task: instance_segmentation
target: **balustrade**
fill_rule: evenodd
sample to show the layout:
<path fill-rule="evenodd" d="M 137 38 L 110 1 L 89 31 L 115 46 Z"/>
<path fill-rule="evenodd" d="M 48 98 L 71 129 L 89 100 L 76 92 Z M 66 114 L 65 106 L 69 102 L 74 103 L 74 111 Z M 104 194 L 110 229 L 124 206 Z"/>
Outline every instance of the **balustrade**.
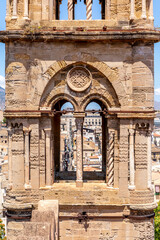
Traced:
<path fill-rule="evenodd" d="M 147 15 L 149 20 L 154 20 L 153 13 L 153 0 L 149 0 L 148 11 L 148 16 L 147 13 L 147 7 L 146 0 L 141 0 L 142 2 L 142 9 L 141 18 L 143 19 L 147 19 Z M 48 20 L 52 21 L 53 20 L 55 19 L 55 14 L 56 16 L 55 9 L 56 9 L 54 5 L 55 5 L 55 1 L 53 0 L 48 0 L 49 2 Z M 74 0 L 68 0 L 68 20 L 73 20 L 74 18 Z M 92 0 L 86 0 L 86 14 L 87 20 L 92 20 Z M 111 6 L 110 0 L 106 0 L 104 6 L 102 3 L 102 8 L 105 8 L 105 19 L 110 19 L 111 15 L 110 17 L 111 12 L 110 11 Z M 130 3 L 130 19 L 132 20 L 136 18 L 135 9 L 136 9 L 136 5 L 135 0 L 131 0 Z M 29 0 L 24 0 L 24 19 L 29 19 Z M 17 7 L 18 2 L 17 0 L 13 0 L 12 19 L 17 19 L 17 15 L 18 15 L 17 11 L 18 5 Z M 6 16 L 7 18 L 10 14 L 10 1 L 8 0 L 6 0 Z"/>

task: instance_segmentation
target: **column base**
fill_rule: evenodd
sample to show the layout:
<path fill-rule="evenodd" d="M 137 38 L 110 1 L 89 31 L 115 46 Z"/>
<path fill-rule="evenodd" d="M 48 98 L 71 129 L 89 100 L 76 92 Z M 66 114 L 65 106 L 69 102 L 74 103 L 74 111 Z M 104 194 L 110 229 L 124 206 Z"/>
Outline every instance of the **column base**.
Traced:
<path fill-rule="evenodd" d="M 150 20 L 152 20 L 153 22 L 154 18 L 155 17 L 150 16 L 149 19 Z"/>
<path fill-rule="evenodd" d="M 147 16 L 146 15 L 142 15 L 141 18 L 142 19 L 146 20 Z"/>
<path fill-rule="evenodd" d="M 133 185 L 131 185 L 127 188 L 130 190 L 135 190 L 135 186 Z"/>
<path fill-rule="evenodd" d="M 23 19 L 28 20 L 30 20 L 29 17 L 25 16 L 24 15 Z"/>
<path fill-rule="evenodd" d="M 12 16 L 11 19 L 17 19 L 19 17 L 15 16 Z"/>
<path fill-rule="evenodd" d="M 7 186 L 7 190 L 12 190 L 12 183 L 9 183 Z"/>
<path fill-rule="evenodd" d="M 76 181 L 76 187 L 83 187 L 83 181 Z"/>
<path fill-rule="evenodd" d="M 152 191 L 154 190 L 154 184 L 150 183 L 148 183 L 148 189 Z"/>
<path fill-rule="evenodd" d="M 25 189 L 31 189 L 31 185 L 30 184 L 26 184 L 24 185 Z"/>

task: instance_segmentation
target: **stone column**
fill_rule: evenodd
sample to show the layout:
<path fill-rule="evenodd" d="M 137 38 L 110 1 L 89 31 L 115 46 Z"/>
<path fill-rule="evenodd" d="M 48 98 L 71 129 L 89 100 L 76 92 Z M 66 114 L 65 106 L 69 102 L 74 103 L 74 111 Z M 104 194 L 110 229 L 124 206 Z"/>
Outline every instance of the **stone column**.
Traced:
<path fill-rule="evenodd" d="M 135 166 L 134 151 L 134 129 L 129 129 L 129 158 L 130 174 L 130 180 L 129 189 L 131 190 L 135 189 Z"/>
<path fill-rule="evenodd" d="M 150 20 L 154 20 L 153 13 L 153 0 L 150 0 L 149 7 L 149 18 Z"/>
<path fill-rule="evenodd" d="M 12 175 L 12 130 L 8 130 L 8 168 L 9 180 L 9 184 L 8 188 L 10 188 L 11 190 L 12 186 L 12 180 L 13 182 Z"/>
<path fill-rule="evenodd" d="M 92 20 L 92 0 L 86 0 L 86 12 L 87 20 Z"/>
<path fill-rule="evenodd" d="M 73 20 L 73 0 L 68 0 L 68 20 Z"/>
<path fill-rule="evenodd" d="M 52 21 L 53 19 L 53 0 L 49 0 L 49 20 Z"/>
<path fill-rule="evenodd" d="M 17 0 L 13 0 L 13 8 L 12 19 L 17 19 Z"/>
<path fill-rule="evenodd" d="M 108 145 L 108 149 L 107 160 L 108 158 L 107 165 L 107 183 L 108 187 L 113 187 L 114 181 L 114 138 L 115 132 L 113 131 L 109 131 L 109 138 Z"/>
<path fill-rule="evenodd" d="M 51 186 L 51 129 L 44 129 L 46 138 L 46 186 Z"/>
<path fill-rule="evenodd" d="M 105 9 L 106 15 L 105 19 L 110 19 L 110 0 L 108 0 L 106 1 L 106 5 Z"/>
<path fill-rule="evenodd" d="M 83 185 L 83 128 L 84 114 L 79 114 L 78 116 L 75 112 L 74 117 L 76 114 L 76 120 L 75 118 L 77 132 L 76 139 L 76 160 L 77 164 L 76 169 L 76 186 L 78 187 L 82 187 Z"/>
<path fill-rule="evenodd" d="M 29 17 L 29 4 L 28 0 L 24 0 L 24 19 L 28 19 Z"/>
<path fill-rule="evenodd" d="M 146 19 L 147 18 L 146 13 L 146 0 L 142 0 L 142 13 L 141 17 L 142 19 Z"/>
<path fill-rule="evenodd" d="M 148 188 L 151 189 L 152 187 L 152 163 L 151 148 L 151 130 L 148 130 L 147 135 L 147 150 L 148 164 Z"/>
<path fill-rule="evenodd" d="M 9 17 L 10 14 L 9 13 L 10 1 L 8 0 L 6 2 L 6 18 Z"/>
<path fill-rule="evenodd" d="M 29 136 L 30 130 L 28 129 L 24 130 L 22 131 L 24 131 L 25 141 L 25 165 L 24 163 L 25 167 L 25 187 L 26 189 L 31 188 L 30 182 L 29 179 L 29 170 L 30 172 L 29 167 L 29 161 L 30 157 L 29 146 Z"/>
<path fill-rule="evenodd" d="M 130 9 L 131 13 L 130 11 L 130 19 L 132 19 L 130 20 L 135 19 L 135 0 L 131 0 L 131 4 Z"/>

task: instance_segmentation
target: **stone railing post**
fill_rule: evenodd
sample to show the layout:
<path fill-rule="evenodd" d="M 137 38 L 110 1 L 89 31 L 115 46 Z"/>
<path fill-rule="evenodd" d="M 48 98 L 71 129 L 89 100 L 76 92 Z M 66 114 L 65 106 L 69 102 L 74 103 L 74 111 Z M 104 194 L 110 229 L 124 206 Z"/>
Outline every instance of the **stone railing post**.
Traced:
<path fill-rule="evenodd" d="M 149 18 L 150 20 L 154 20 L 153 13 L 153 0 L 150 0 L 149 7 Z"/>
<path fill-rule="evenodd" d="M 51 186 L 51 129 L 44 129 L 46 138 L 46 186 Z"/>
<path fill-rule="evenodd" d="M 135 0 L 131 0 L 131 1 L 130 5 L 131 3 L 130 10 L 130 18 L 131 20 L 135 19 Z"/>
<path fill-rule="evenodd" d="M 92 0 L 86 0 L 86 12 L 87 20 L 92 20 Z"/>
<path fill-rule="evenodd" d="M 12 19 L 17 19 L 17 0 L 13 0 L 13 6 Z"/>
<path fill-rule="evenodd" d="M 30 169 L 28 168 L 30 168 L 29 164 L 30 158 L 29 143 L 30 145 L 29 141 L 29 137 L 30 131 L 29 129 L 24 129 L 26 130 L 23 130 L 25 138 L 25 165 L 24 163 L 25 167 L 24 169 L 25 171 L 25 187 L 26 189 L 31 188 L 29 177 L 30 173 Z"/>
<path fill-rule="evenodd" d="M 134 131 L 135 133 L 134 129 L 129 129 L 129 158 L 130 174 L 130 179 L 129 188 L 130 190 L 134 190 L 135 188 L 135 164 L 134 149 Z"/>
<path fill-rule="evenodd" d="M 28 0 L 24 0 L 24 19 L 29 19 L 29 4 Z"/>
<path fill-rule="evenodd" d="M 9 181 L 8 188 L 11 189 L 12 187 L 12 182 L 13 184 L 12 180 L 13 182 L 12 175 L 12 130 L 8 130 L 8 167 Z"/>
<path fill-rule="evenodd" d="M 73 20 L 73 0 L 68 0 L 68 20 Z"/>
<path fill-rule="evenodd" d="M 76 125 L 77 132 L 76 139 L 76 160 L 77 164 L 76 169 L 76 186 L 78 187 L 82 187 L 83 185 L 83 127 L 84 115 L 86 114 L 80 114 L 74 113 Z"/>
<path fill-rule="evenodd" d="M 146 19 L 147 18 L 146 13 L 146 0 L 142 0 L 142 13 L 141 17 L 142 19 Z"/>

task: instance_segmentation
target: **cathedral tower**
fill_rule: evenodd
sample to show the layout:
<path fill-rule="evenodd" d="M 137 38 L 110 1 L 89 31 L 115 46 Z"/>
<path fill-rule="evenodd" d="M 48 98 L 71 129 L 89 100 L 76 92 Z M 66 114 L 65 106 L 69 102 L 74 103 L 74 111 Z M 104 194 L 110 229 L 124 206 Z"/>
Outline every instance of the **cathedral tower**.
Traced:
<path fill-rule="evenodd" d="M 92 20 L 92 9 L 95 0 L 85 0 L 86 20 L 76 20 L 76 9 L 79 3 L 74 0 L 68 0 L 68 20 L 61 20 L 61 6 L 64 0 L 7 0 L 6 31 L 0 33 L 0 40 L 6 44 L 6 105 L 5 114 L 9 127 L 9 182 L 6 200 L 4 204 L 8 218 L 8 240 L 25 240 L 29 239 L 46 240 L 60 239 L 65 240 L 129 240 L 154 239 L 153 219 L 154 215 L 153 210 L 156 206 L 151 178 L 151 137 L 154 115 L 154 43 L 160 40 L 160 33 L 154 30 L 153 21 L 153 0 L 100 0 L 101 19 Z M 86 106 L 91 102 L 96 102 L 101 106 L 102 128 L 102 169 L 98 172 L 83 172 L 83 128 Z M 62 113 L 61 106 L 68 101 L 73 105 L 73 116 L 75 120 L 76 134 L 76 170 L 62 172 L 60 166 L 60 117 Z"/>

